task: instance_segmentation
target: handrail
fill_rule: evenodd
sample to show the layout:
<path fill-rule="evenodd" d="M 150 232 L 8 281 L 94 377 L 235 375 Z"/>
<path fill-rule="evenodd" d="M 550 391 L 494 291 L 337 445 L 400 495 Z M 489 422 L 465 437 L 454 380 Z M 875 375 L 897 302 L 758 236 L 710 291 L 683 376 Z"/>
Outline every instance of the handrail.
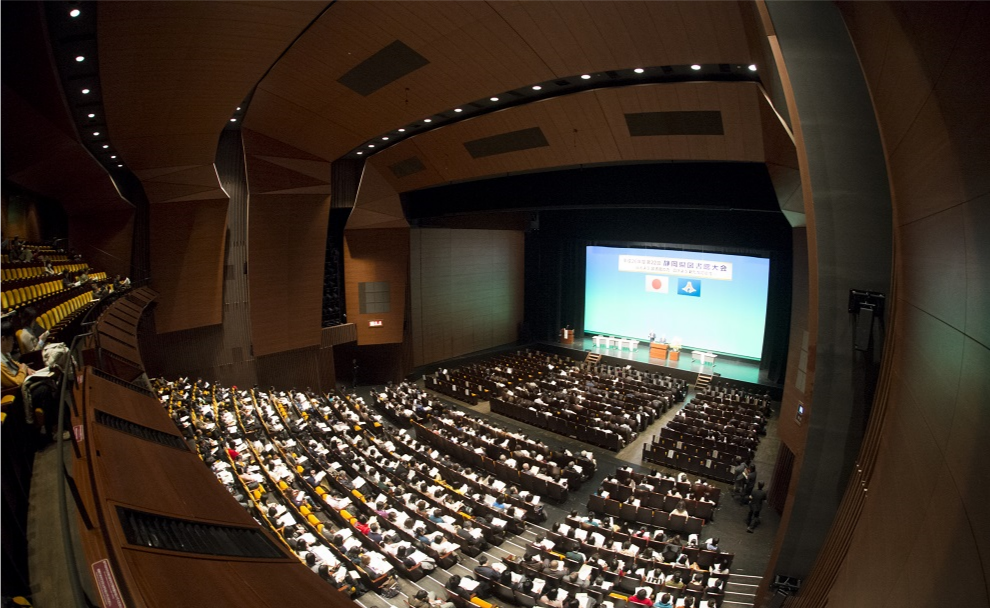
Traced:
<path fill-rule="evenodd" d="M 67 565 L 73 601 L 75 608 L 87 608 L 87 603 L 82 585 L 69 528 L 70 524 L 68 510 L 66 503 L 66 486 L 68 482 L 64 465 L 63 449 L 64 441 L 63 430 L 65 421 L 66 399 L 66 388 L 70 382 L 75 382 L 75 355 L 80 339 L 90 336 L 92 333 L 81 333 L 74 337 L 69 350 L 70 361 L 62 378 L 59 399 L 59 411 L 56 435 L 57 471 L 56 476 L 58 488 L 59 514 L 62 533 L 63 548 Z"/>

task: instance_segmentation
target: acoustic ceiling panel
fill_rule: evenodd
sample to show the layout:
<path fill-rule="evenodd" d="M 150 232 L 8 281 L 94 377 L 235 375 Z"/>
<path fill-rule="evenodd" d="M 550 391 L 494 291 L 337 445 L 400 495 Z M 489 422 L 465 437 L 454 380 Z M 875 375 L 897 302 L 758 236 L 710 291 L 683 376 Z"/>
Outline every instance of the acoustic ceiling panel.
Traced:
<path fill-rule="evenodd" d="M 360 95 L 367 97 L 380 89 L 430 63 L 427 59 L 399 40 L 396 40 L 353 68 L 336 81 Z"/>
<path fill-rule="evenodd" d="M 389 168 L 396 178 L 402 178 L 425 170 L 425 167 L 421 160 L 417 157 L 414 156 L 390 165 Z"/>
<path fill-rule="evenodd" d="M 709 135 L 724 135 L 721 111 L 674 111 L 672 112 L 658 112 L 626 113 L 625 117 L 630 136 Z"/>
<path fill-rule="evenodd" d="M 549 146 L 548 142 L 539 126 L 500 134 L 470 141 L 464 142 L 464 146 L 472 157 L 476 159 L 500 154 Z"/>

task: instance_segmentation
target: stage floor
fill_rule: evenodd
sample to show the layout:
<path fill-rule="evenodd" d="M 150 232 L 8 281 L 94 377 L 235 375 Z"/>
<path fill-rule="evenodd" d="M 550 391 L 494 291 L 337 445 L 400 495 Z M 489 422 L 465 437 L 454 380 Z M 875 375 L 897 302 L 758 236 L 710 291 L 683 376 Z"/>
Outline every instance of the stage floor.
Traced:
<path fill-rule="evenodd" d="M 574 344 L 556 344 L 561 347 L 585 352 L 589 351 L 611 357 L 655 365 L 695 373 L 701 372 L 718 374 L 725 378 L 766 386 L 774 386 L 765 382 L 761 382 L 760 375 L 760 362 L 751 360 L 739 359 L 721 355 L 716 358 L 714 365 L 708 364 L 702 366 L 700 362 L 692 361 L 690 350 L 680 352 L 680 361 L 673 362 L 669 360 L 654 359 L 649 356 L 650 351 L 648 343 L 642 341 L 636 350 L 596 347 L 591 337 L 586 337 L 582 339 L 575 338 Z"/>

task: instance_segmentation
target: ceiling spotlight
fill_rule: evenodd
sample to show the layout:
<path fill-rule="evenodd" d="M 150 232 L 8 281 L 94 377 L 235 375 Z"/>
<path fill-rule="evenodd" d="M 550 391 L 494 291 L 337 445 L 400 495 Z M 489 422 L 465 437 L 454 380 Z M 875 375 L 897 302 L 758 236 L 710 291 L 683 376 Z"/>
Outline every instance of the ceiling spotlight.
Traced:
<path fill-rule="evenodd" d="M 78 17 L 81 13 L 81 11 L 77 8 L 73 8 L 69 13 L 70 17 L 74 18 Z"/>
<path fill-rule="evenodd" d="M 92 119 L 96 117 L 95 113 L 90 113 L 86 116 L 88 116 L 88 118 Z"/>
<path fill-rule="evenodd" d="M 375 146 L 374 144 L 370 144 L 369 143 L 368 148 L 374 148 Z"/>
<path fill-rule="evenodd" d="M 644 69 L 642 68 L 635 68 L 634 71 L 635 73 L 640 74 L 644 73 Z"/>
<path fill-rule="evenodd" d="M 118 168 L 122 168 L 123 166 L 123 164 L 118 164 L 117 166 Z"/>
<path fill-rule="evenodd" d="M 532 90 L 537 91 L 541 90 L 543 88 L 539 85 L 534 85 L 532 88 Z"/>
<path fill-rule="evenodd" d="M 461 113 L 462 111 L 462 109 L 460 108 L 455 108 L 454 111 L 456 113 Z"/>
<path fill-rule="evenodd" d="M 85 88 L 81 90 L 81 93 L 85 95 L 90 93 L 90 89 L 86 88 Z"/>
<path fill-rule="evenodd" d="M 110 158 L 112 159 L 116 159 L 117 157 L 117 155 L 111 155 Z"/>
<path fill-rule="evenodd" d="M 85 59 L 85 57 L 81 55 L 80 56 L 76 56 L 75 59 L 78 62 L 83 62 Z"/>
<path fill-rule="evenodd" d="M 405 128 L 400 128 L 399 127 L 398 132 L 402 133 L 400 132 L 405 132 Z"/>
<path fill-rule="evenodd" d="M 237 107 L 236 110 L 236 111 L 240 111 L 241 109 L 241 107 Z"/>
<path fill-rule="evenodd" d="M 358 155 L 363 155 L 364 152 L 363 151 L 359 151 L 355 153 Z"/>
<path fill-rule="evenodd" d="M 424 123 L 431 123 L 432 121 L 432 119 L 426 118 L 428 119 L 424 119 Z"/>
<path fill-rule="evenodd" d="M 107 144 L 105 144 L 101 147 L 104 149 L 108 149 L 109 147 L 109 145 Z"/>
<path fill-rule="evenodd" d="M 582 79 L 586 80 L 591 78 L 592 77 L 588 74 L 583 74 L 582 76 L 581 74 L 581 79 Z"/>
<path fill-rule="evenodd" d="M 389 139 L 389 137 L 385 136 L 386 137 L 382 137 L 383 142 L 384 141 L 388 141 Z"/>
<path fill-rule="evenodd" d="M 95 131 L 93 132 L 93 136 L 99 136 L 101 132 Z"/>
<path fill-rule="evenodd" d="M 757 66 L 754 64 L 750 64 L 748 67 L 749 70 L 754 72 L 757 70 Z"/>
<path fill-rule="evenodd" d="M 236 122 L 237 120 L 236 118 L 232 118 L 231 117 L 230 122 Z"/>
<path fill-rule="evenodd" d="M 701 65 L 697 64 L 694 64 L 690 66 L 692 70 L 693 70 L 697 71 L 701 69 Z"/>

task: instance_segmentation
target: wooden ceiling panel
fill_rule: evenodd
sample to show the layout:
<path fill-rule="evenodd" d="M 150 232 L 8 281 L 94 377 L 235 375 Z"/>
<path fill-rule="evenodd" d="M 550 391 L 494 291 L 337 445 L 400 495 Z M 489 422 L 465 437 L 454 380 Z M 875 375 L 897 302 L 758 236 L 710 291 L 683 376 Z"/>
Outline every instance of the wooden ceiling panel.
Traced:
<path fill-rule="evenodd" d="M 368 164 L 380 168 L 381 174 L 397 191 L 402 192 L 447 182 L 485 177 L 514 172 L 596 163 L 676 160 L 761 161 L 765 159 L 762 136 L 760 106 L 763 94 L 755 83 L 680 83 L 604 89 L 545 100 L 478 117 L 426 133 L 396 145 L 370 158 Z M 631 137 L 624 117 L 627 112 L 721 111 L 725 135 L 682 135 Z M 549 146 L 472 159 L 464 146 L 464 142 L 539 126 Z M 425 165 L 425 171 L 397 179 L 386 167 L 415 154 Z"/>
<path fill-rule="evenodd" d="M 248 126 L 330 160 L 371 138 L 431 115 L 476 100 L 554 78 L 638 66 L 694 63 L 748 63 L 751 58 L 739 6 L 733 2 L 702 2 L 680 3 L 640 1 L 598 2 L 390 2 L 385 1 L 337 2 L 288 51 L 257 89 L 247 121 Z M 431 62 L 364 97 L 336 81 L 345 73 L 398 39 Z"/>

